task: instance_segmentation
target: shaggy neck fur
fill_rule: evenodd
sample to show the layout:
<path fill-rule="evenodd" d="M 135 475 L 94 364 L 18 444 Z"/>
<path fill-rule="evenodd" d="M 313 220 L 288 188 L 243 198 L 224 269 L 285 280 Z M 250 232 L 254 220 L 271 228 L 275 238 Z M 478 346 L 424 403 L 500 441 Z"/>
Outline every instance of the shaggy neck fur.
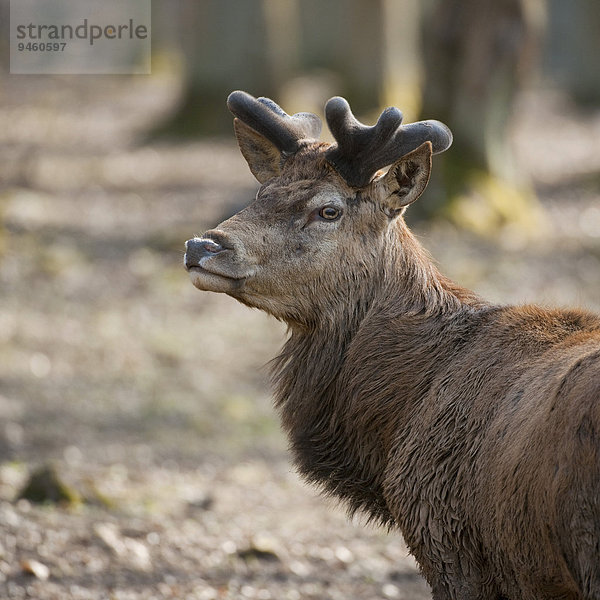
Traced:
<path fill-rule="evenodd" d="M 328 318 L 310 328 L 290 324 L 290 336 L 281 353 L 273 362 L 273 381 L 275 385 L 275 399 L 299 470 L 307 480 L 318 485 L 325 493 L 342 498 L 347 503 L 350 513 L 365 509 L 369 519 L 392 525 L 393 519 L 386 505 L 381 480 L 385 474 L 387 441 L 398 428 L 403 417 L 400 411 L 386 412 L 386 390 L 360 390 L 352 382 L 369 381 L 377 386 L 377 361 L 372 359 L 385 343 L 387 324 L 393 322 L 405 341 L 405 356 L 395 354 L 397 377 L 406 379 L 406 406 L 417 399 L 420 390 L 410 388 L 416 383 L 423 384 L 423 378 L 411 371 L 415 366 L 415 353 L 423 363 L 417 367 L 424 372 L 435 370 L 436 348 L 429 348 L 424 353 L 423 340 L 436 338 L 435 328 L 441 329 L 458 314 L 471 312 L 486 305 L 472 293 L 457 286 L 442 276 L 400 219 L 396 226 L 390 227 L 379 263 L 370 267 L 368 276 L 343 290 L 343 302 L 327 298 L 329 310 L 321 311 Z M 371 369 L 369 378 L 356 371 Z"/>

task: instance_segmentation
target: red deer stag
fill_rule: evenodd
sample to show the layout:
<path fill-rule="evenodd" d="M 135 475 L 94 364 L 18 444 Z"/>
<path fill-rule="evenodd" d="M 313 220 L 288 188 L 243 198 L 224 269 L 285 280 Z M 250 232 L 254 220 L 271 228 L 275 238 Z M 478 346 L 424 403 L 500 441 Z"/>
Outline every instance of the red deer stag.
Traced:
<path fill-rule="evenodd" d="M 452 142 L 450 130 L 436 120 L 403 125 L 400 111 L 388 107 L 373 127 L 365 126 L 355 119 L 345 99 L 334 97 L 326 104 L 326 118 L 336 144 L 319 143 L 320 121 L 314 114 L 288 115 L 273 101 L 234 91 L 228 99 L 241 152 L 261 185 L 254 203 L 186 246 L 185 265 L 197 289 L 226 293 L 248 306 L 260 308 L 289 325 L 289 338 L 273 366 L 274 397 L 300 473 L 327 493 L 344 499 L 351 512 L 363 511 L 373 520 L 399 529 L 433 591 L 433 599 L 600 599 L 600 317 L 576 310 L 545 310 L 532 306 L 498 306 L 487 302 L 441 275 L 405 225 L 402 212 L 421 195 L 429 179 L 432 154 L 446 150 Z"/>

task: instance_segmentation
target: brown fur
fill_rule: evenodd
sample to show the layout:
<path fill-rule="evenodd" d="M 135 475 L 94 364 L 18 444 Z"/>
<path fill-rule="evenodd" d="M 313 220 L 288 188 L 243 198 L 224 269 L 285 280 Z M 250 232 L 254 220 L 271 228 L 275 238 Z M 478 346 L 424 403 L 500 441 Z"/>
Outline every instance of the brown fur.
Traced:
<path fill-rule="evenodd" d="M 406 157 L 366 188 L 349 188 L 323 158 L 324 144 L 312 144 L 276 166 L 253 204 L 205 236 L 226 246 L 226 250 L 203 263 L 205 267 L 190 270 L 198 288 L 224 292 L 289 323 L 290 336 L 280 356 L 273 362 L 274 397 L 300 473 L 327 493 L 343 499 L 350 509 L 401 531 L 438 600 L 483 598 L 520 600 L 600 598 L 600 318 L 584 312 L 492 305 L 443 277 L 406 227 L 400 212 L 421 193 L 410 194 L 409 187 L 425 187 L 432 152 L 425 147 Z M 329 201 L 345 211 L 339 221 L 323 222 L 316 211 Z M 270 147 L 258 159 L 262 177 L 265 173 Z"/>

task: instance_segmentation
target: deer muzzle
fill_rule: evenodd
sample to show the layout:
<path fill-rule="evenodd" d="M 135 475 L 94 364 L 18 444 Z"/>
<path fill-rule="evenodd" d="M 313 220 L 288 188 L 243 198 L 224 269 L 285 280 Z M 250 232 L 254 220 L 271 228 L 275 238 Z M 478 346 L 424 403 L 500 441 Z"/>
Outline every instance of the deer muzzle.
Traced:
<path fill-rule="evenodd" d="M 215 236 L 207 236 L 200 238 L 192 238 L 186 242 L 186 251 L 184 257 L 184 265 L 189 274 L 193 284 L 199 289 L 207 291 L 231 293 L 242 289 L 247 275 L 236 259 L 236 252 L 232 244 Z"/>

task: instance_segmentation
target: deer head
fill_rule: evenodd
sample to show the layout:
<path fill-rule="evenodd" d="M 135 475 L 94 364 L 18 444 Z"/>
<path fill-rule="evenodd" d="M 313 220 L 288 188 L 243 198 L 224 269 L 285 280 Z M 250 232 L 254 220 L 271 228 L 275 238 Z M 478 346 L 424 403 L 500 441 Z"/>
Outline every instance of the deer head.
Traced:
<path fill-rule="evenodd" d="M 234 127 L 240 149 L 255 177 L 261 184 L 255 199 L 248 207 L 198 238 L 186 242 L 185 266 L 198 289 L 226 293 L 248 305 L 262 309 L 294 326 L 310 328 L 327 319 L 336 306 L 346 306 L 363 298 L 393 271 L 393 256 L 402 255 L 407 232 L 402 216 L 403 211 L 423 193 L 429 179 L 432 154 L 446 150 L 453 140 L 449 128 L 436 120 L 402 125 L 402 113 L 396 108 L 385 109 L 374 126 L 363 125 L 353 115 L 347 102 L 341 97 L 330 98 L 325 107 L 326 121 L 337 143 L 331 144 L 318 142 L 321 126 L 319 118 L 309 113 L 287 114 L 274 102 L 238 91 L 228 97 L 228 107 L 235 116 Z M 379 170 L 389 166 L 386 173 Z"/>

